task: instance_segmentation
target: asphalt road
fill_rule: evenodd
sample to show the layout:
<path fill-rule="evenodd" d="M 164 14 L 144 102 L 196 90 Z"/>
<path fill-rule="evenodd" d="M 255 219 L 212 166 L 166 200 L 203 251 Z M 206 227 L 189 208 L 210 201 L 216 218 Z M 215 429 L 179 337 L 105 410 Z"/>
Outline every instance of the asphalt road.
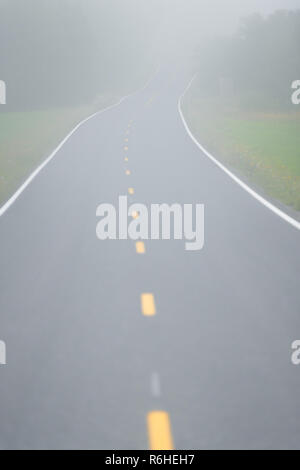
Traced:
<path fill-rule="evenodd" d="M 4 449 L 145 449 L 149 447 L 149 431 L 155 434 L 147 415 L 156 409 L 167 413 L 170 421 L 161 424 L 177 449 L 300 448 L 300 369 L 291 364 L 291 343 L 300 337 L 300 264 L 299 231 L 268 210 L 236 184 L 197 148 L 186 133 L 177 109 L 178 99 L 191 77 L 162 69 L 147 87 L 111 110 L 90 120 L 80 128 L 0 219 L 0 339 L 7 343 L 7 366 L 0 366 L 0 447 Z M 134 241 L 99 241 L 96 237 L 96 207 L 103 202 L 117 204 L 119 195 L 126 195 L 131 187 L 135 190 L 129 201 L 144 203 L 205 203 L 205 248 L 198 252 L 186 252 L 183 241 L 145 241 L 146 254 L 137 254 Z M 142 314 L 140 298 L 142 293 L 152 293 L 157 315 L 147 317 Z"/>

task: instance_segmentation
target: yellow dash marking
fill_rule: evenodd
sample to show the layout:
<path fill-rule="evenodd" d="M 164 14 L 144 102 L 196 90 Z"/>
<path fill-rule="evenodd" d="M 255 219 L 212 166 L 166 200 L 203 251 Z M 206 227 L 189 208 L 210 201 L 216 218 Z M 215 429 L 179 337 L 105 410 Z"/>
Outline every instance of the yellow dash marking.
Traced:
<path fill-rule="evenodd" d="M 134 219 L 138 219 L 139 215 L 140 214 L 136 211 L 133 211 L 132 214 L 131 214 Z"/>
<path fill-rule="evenodd" d="M 173 437 L 172 439 L 171 426 L 170 419 L 168 413 L 161 411 L 153 411 L 147 414 L 147 422 L 148 432 L 149 438 L 150 450 L 174 450 Z"/>
<path fill-rule="evenodd" d="M 125 160 L 127 163 L 128 161 L 128 157 L 125 157 L 124 161 Z"/>
<path fill-rule="evenodd" d="M 132 195 L 134 194 L 134 189 L 133 188 L 129 188 L 128 191 L 129 194 Z"/>
<path fill-rule="evenodd" d="M 136 250 L 137 254 L 145 254 L 145 246 L 144 242 L 136 242 Z"/>
<path fill-rule="evenodd" d="M 145 293 L 141 295 L 141 301 L 142 311 L 143 315 L 148 316 L 154 316 L 156 313 L 156 309 L 155 302 L 153 294 L 147 293 Z"/>

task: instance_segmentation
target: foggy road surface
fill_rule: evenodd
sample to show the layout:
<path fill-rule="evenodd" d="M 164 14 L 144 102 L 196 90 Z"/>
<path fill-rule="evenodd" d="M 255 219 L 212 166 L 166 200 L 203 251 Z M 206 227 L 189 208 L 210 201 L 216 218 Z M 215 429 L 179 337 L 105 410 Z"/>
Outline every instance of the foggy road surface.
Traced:
<path fill-rule="evenodd" d="M 146 449 L 150 447 L 174 447 L 178 449 L 300 448 L 300 369 L 291 364 L 291 343 L 300 337 L 300 264 L 299 231 L 268 210 L 236 184 L 198 149 L 187 134 L 178 112 L 178 99 L 191 77 L 162 70 L 148 86 L 116 107 L 88 121 L 66 142 L 59 152 L 0 219 L 0 262 L 1 266 L 0 337 L 7 346 L 7 366 L 0 366 L 0 447 L 4 449 Z M 99 241 L 96 237 L 96 208 L 101 203 L 118 204 L 118 196 L 129 194 L 129 202 L 150 203 L 205 203 L 205 248 L 198 252 L 185 252 L 184 241 L 147 241 L 136 246 L 134 241 Z"/>

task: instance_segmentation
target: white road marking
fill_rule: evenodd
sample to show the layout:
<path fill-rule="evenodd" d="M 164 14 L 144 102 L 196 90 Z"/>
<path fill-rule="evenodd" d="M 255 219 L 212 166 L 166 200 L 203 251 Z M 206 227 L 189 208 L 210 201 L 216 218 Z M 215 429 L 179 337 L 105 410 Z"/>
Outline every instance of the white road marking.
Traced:
<path fill-rule="evenodd" d="M 80 123 L 76 125 L 72 131 L 68 134 L 51 154 L 43 163 L 34 170 L 26 180 L 4 205 L 0 209 L 0 217 L 9 209 L 22 193 L 30 184 L 36 177 L 46 166 L 55 156 L 63 146 L 77 130 L 87 122 L 97 116 L 107 111 L 119 106 L 127 99 L 136 94 L 145 90 L 157 75 L 159 70 L 157 70 L 154 74 L 141 89 L 137 90 L 132 93 L 127 95 L 122 98 L 116 103 L 95 113 L 81 121 Z"/>
<path fill-rule="evenodd" d="M 161 387 L 159 374 L 156 372 L 154 372 L 151 376 L 151 392 L 154 397 L 156 397 L 156 398 L 161 396 Z"/>
<path fill-rule="evenodd" d="M 182 109 L 182 101 L 184 97 L 191 87 L 197 75 L 196 74 L 191 81 L 186 89 L 181 96 L 178 103 L 178 109 L 185 128 L 188 134 L 193 141 L 201 151 L 221 169 L 240 186 L 258 201 L 278 216 L 291 225 L 300 231 L 300 222 L 299 222 L 272 204 L 253 190 L 245 183 L 236 176 L 221 163 L 201 145 L 192 133 L 185 119 Z"/>

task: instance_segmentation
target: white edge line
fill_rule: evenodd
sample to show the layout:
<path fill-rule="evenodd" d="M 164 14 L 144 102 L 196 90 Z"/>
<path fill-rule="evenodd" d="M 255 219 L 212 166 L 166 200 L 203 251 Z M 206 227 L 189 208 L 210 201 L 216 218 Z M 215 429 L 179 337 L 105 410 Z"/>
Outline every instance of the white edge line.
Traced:
<path fill-rule="evenodd" d="M 178 109 L 185 128 L 188 134 L 193 141 L 201 151 L 221 169 L 233 180 L 253 197 L 262 204 L 278 216 L 300 231 L 300 222 L 299 222 L 272 204 L 264 198 L 257 193 L 235 175 L 218 160 L 203 147 L 198 141 L 192 133 L 187 123 L 182 110 L 182 101 L 184 97 L 188 91 L 191 87 L 197 75 L 195 75 L 179 99 L 178 104 Z"/>
<path fill-rule="evenodd" d="M 82 126 L 88 121 L 101 114 L 109 110 L 121 105 L 123 101 L 136 94 L 146 89 L 158 73 L 158 69 L 154 75 L 147 82 L 142 88 L 137 90 L 132 93 L 127 95 L 122 98 L 116 103 L 103 109 L 96 112 L 86 118 L 77 124 L 73 129 L 61 142 L 44 162 L 36 168 L 19 188 L 10 198 L 0 209 L 0 217 L 9 209 L 22 193 L 36 177 L 47 165 L 55 156 L 63 146 L 78 129 Z"/>

